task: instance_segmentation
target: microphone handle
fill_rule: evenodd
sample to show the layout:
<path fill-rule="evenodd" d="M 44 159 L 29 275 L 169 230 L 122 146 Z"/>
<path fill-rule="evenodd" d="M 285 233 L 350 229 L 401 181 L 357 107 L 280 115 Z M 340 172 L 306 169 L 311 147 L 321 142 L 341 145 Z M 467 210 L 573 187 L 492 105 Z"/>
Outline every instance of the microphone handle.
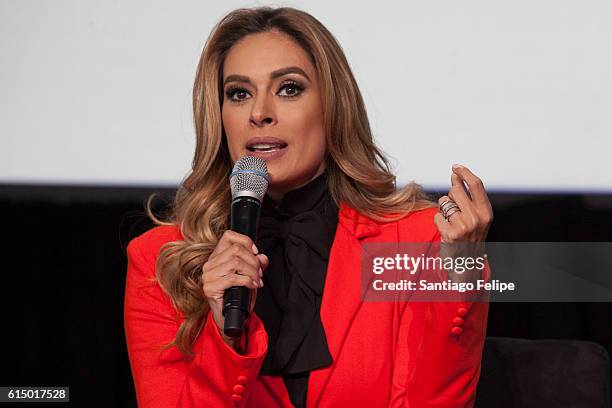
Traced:
<path fill-rule="evenodd" d="M 233 286 L 224 292 L 224 300 L 222 312 L 224 317 L 224 334 L 229 337 L 234 338 L 240 338 L 244 330 L 244 324 L 249 311 L 249 306 L 251 294 L 250 289 L 244 286 Z M 257 231 L 259 219 L 260 207 L 260 203 L 257 199 L 247 196 L 242 196 L 233 200 L 231 207 L 231 230 L 250 237 L 254 243 L 257 238 Z"/>

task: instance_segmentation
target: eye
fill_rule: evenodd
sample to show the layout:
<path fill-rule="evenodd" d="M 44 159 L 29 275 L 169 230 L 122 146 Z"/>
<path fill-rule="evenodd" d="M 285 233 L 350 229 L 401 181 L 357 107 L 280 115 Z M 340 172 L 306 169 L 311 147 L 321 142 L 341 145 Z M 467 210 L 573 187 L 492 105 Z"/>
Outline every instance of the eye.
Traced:
<path fill-rule="evenodd" d="M 225 94 L 227 98 L 233 101 L 238 102 L 246 100 L 250 95 L 246 89 L 238 87 L 231 87 L 226 90 Z"/>
<path fill-rule="evenodd" d="M 277 95 L 290 98 L 298 96 L 305 89 L 302 85 L 294 81 L 290 81 L 282 83 Z"/>

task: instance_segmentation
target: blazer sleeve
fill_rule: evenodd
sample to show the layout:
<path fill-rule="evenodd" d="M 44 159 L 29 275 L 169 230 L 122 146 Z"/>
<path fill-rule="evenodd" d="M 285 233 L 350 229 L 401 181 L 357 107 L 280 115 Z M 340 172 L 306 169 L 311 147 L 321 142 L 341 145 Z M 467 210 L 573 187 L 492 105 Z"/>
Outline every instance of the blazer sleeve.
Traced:
<path fill-rule="evenodd" d="M 189 358 L 182 355 L 175 346 L 164 350 L 160 346 L 169 342 L 175 337 L 180 322 L 169 298 L 154 280 L 156 253 L 147 243 L 145 237 L 141 236 L 131 241 L 128 247 L 128 265 L 124 309 L 124 320 L 127 345 L 138 405 L 142 408 L 153 408 L 215 406 L 244 406 L 248 400 L 249 388 L 254 384 L 267 349 L 267 335 L 259 318 L 253 312 L 247 322 L 246 351 L 244 355 L 239 354 L 224 342 L 211 314 L 207 316 L 205 324 L 193 347 L 195 357 Z"/>
<path fill-rule="evenodd" d="M 409 302 L 405 304 L 400 315 L 400 323 L 395 350 L 393 379 L 390 403 L 390 407 L 431 408 L 456 408 L 473 407 L 475 401 L 477 385 L 480 375 L 482 354 L 486 332 L 488 309 L 488 302 Z M 490 280 L 490 268 L 486 262 L 483 279 Z M 433 241 L 439 241 L 441 237 L 437 233 Z"/>

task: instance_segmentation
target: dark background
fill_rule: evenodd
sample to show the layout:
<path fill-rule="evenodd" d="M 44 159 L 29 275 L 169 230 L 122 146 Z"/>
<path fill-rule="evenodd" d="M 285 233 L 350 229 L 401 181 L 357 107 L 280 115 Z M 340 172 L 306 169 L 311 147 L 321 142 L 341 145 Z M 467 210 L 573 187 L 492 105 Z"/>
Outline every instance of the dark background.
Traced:
<path fill-rule="evenodd" d="M 156 206 L 161 211 L 173 193 L 173 189 L 67 186 L 0 185 L 0 211 L 4 219 L 3 259 L 8 260 L 2 271 L 2 322 L 3 356 L 0 386 L 70 386 L 70 406 L 95 407 L 132 407 L 136 406 L 123 329 L 123 302 L 126 267 L 125 249 L 127 241 L 152 227 L 143 210 L 145 200 L 154 190 L 162 194 Z M 488 236 L 490 241 L 612 241 L 612 196 L 593 194 L 529 194 L 489 193 L 496 216 Z M 610 303 L 492 303 L 490 309 L 488 335 L 540 339 L 578 339 L 596 342 L 612 352 L 612 327 Z"/>

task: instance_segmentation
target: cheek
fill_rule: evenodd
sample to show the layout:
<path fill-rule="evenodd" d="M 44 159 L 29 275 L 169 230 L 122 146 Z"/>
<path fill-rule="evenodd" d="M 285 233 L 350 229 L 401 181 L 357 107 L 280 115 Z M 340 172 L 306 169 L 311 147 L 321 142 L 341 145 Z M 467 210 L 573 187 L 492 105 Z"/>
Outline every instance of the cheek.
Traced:
<path fill-rule="evenodd" d="M 292 132 L 296 137 L 296 144 L 300 146 L 301 154 L 305 154 L 311 157 L 324 155 L 326 147 L 325 133 L 323 123 L 323 116 L 319 108 L 315 106 L 298 111 L 298 114 L 293 115 L 292 122 Z"/>

